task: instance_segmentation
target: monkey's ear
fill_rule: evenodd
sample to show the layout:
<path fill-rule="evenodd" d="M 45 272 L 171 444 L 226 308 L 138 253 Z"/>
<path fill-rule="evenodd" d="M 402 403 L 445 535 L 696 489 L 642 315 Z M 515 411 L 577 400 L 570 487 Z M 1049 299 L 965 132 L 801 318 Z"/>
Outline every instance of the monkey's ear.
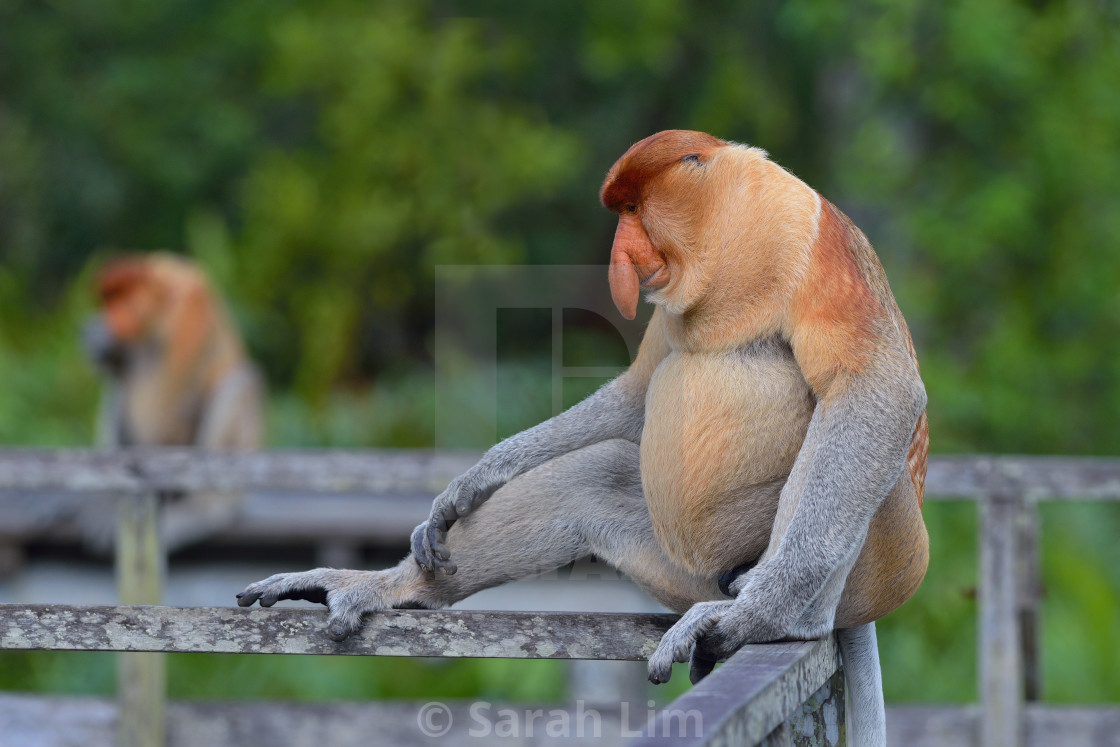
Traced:
<path fill-rule="evenodd" d="M 201 284 L 193 285 L 177 298 L 171 298 L 168 312 L 168 365 L 173 373 L 185 375 L 209 338 L 216 319 L 216 312 L 208 288 Z"/>

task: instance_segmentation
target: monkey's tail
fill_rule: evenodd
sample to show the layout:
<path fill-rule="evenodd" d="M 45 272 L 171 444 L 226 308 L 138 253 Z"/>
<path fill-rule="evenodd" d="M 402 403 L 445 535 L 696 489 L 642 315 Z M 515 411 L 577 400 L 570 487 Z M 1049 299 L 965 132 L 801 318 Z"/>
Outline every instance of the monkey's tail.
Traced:
<path fill-rule="evenodd" d="M 874 621 L 860 626 L 838 630 L 837 635 L 845 677 L 847 705 L 848 744 L 854 747 L 886 747 L 885 709 L 875 627 Z"/>

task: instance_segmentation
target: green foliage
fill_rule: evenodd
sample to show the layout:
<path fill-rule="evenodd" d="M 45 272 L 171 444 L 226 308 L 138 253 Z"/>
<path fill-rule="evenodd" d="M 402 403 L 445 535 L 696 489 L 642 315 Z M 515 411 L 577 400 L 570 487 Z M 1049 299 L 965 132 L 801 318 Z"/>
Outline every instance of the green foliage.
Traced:
<path fill-rule="evenodd" d="M 909 1 L 847 5 L 798 0 L 783 10 L 796 38 L 812 43 L 833 39 L 820 63 L 831 70 L 830 110 L 837 135 L 828 162 L 828 186 L 837 188 L 850 212 L 869 215 L 865 225 L 889 265 L 897 294 L 915 329 L 931 402 L 931 435 L 938 451 L 1055 452 L 1114 454 L 1120 451 L 1120 360 L 1113 350 L 1120 328 L 1120 215 L 1110 204 L 1120 191 L 1120 105 L 1114 92 L 1120 76 L 1120 37 L 1115 9 L 1082 2 L 1025 4 L 999 1 L 932 4 Z"/>
<path fill-rule="evenodd" d="M 502 701 L 525 700 L 543 702 L 562 702 L 566 679 L 565 662 L 553 661 L 413 659 L 407 658 L 318 657 L 170 654 L 168 660 L 169 698 L 212 700 L 237 699 L 363 700 L 391 698 L 416 700 L 486 698 Z M 0 690 L 39 691 L 81 695 L 112 695 L 116 687 L 115 654 L 92 652 L 0 652 Z"/>
<path fill-rule="evenodd" d="M 432 269 L 439 263 L 518 263 L 525 257 L 521 246 L 493 229 L 493 216 L 565 179 L 581 153 L 575 138 L 521 111 L 516 104 L 478 95 L 487 78 L 510 74 L 512 58 L 503 44 L 486 44 L 476 23 L 458 19 L 432 24 L 417 4 L 384 3 L 356 6 L 352 3 L 331 3 L 293 13 L 271 25 L 272 41 L 263 79 L 274 97 L 308 102 L 313 122 L 298 148 L 282 142 L 258 154 L 245 179 L 240 288 L 260 314 L 255 328 L 270 327 L 267 337 L 284 356 L 294 341 L 302 352 L 294 373 L 297 392 L 319 397 L 344 374 L 355 375 L 363 354 L 353 351 L 354 340 L 369 340 L 381 356 L 397 352 L 377 341 L 399 332 L 411 316 L 432 313 Z"/>

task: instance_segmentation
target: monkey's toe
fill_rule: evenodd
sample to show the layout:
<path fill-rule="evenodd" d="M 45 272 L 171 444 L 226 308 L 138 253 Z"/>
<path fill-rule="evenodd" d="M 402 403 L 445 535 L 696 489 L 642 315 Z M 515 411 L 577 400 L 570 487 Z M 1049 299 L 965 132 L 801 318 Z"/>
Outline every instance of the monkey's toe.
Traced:
<path fill-rule="evenodd" d="M 328 591 L 322 583 L 307 579 L 301 580 L 304 574 L 278 574 L 262 581 L 251 584 L 243 591 L 236 595 L 238 606 L 249 607 L 256 603 L 263 607 L 271 607 L 281 600 L 303 600 L 326 605 Z"/>
<path fill-rule="evenodd" d="M 244 591 L 236 595 L 238 605 L 241 607 L 250 607 L 259 598 L 260 594 L 247 591 Z"/>

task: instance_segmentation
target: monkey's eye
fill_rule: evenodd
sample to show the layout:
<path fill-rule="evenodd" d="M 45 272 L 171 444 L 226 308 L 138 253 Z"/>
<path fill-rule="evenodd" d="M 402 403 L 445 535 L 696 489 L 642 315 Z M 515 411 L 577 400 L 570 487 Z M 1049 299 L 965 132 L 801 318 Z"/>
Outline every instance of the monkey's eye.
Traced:
<path fill-rule="evenodd" d="M 682 162 L 696 164 L 700 166 L 701 162 L 698 154 L 691 154 L 684 156 L 681 160 Z"/>
<path fill-rule="evenodd" d="M 627 213 L 636 213 L 637 208 L 636 204 L 630 203 L 632 204 L 627 204 L 624 208 Z"/>

